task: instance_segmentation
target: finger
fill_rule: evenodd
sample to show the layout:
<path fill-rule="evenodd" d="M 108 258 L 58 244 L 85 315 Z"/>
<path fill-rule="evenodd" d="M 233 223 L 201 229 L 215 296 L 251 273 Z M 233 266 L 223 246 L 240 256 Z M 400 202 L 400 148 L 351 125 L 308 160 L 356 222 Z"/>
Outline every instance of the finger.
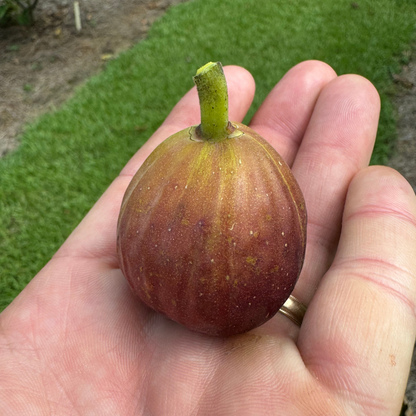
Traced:
<path fill-rule="evenodd" d="M 185 128 L 200 123 L 199 103 L 195 86 L 185 95 L 175 107 L 162 125 L 139 151 L 133 157 L 122 171 L 120 176 L 115 180 L 57 253 L 56 256 L 85 256 L 102 258 L 112 267 L 117 267 L 116 248 L 116 224 L 123 195 L 132 177 L 146 158 L 157 145 L 172 134 Z M 224 68 L 228 86 L 229 98 L 229 115 L 230 119 L 238 121 L 242 120 L 251 104 L 254 95 L 255 87 L 254 81 L 250 73 L 241 67 L 231 66 Z"/>
<path fill-rule="evenodd" d="M 412 354 L 415 336 L 416 266 L 416 198 L 409 184 L 396 172 L 386 167 L 371 167 L 357 174 L 348 191 L 339 246 L 333 265 L 324 278 L 307 312 L 299 337 L 298 345 L 305 363 L 320 383 L 335 392 L 345 400 L 354 403 L 356 414 L 399 414 Z"/>
<path fill-rule="evenodd" d="M 327 83 L 336 78 L 336 74 L 330 66 L 320 61 L 305 61 L 290 69 L 269 94 L 251 121 L 250 126 L 271 143 L 288 164 L 292 164 L 309 122 L 317 100 L 320 93 Z"/>
<path fill-rule="evenodd" d="M 367 79 L 354 75 L 345 75 L 335 79 L 325 86 L 318 99 L 292 168 L 304 195 L 308 214 L 307 245 L 304 267 L 295 290 L 294 295 L 307 304 L 313 296 L 321 278 L 332 262 L 339 236 L 342 213 L 348 186 L 353 176 L 361 169 L 368 165 L 376 137 L 380 107 L 379 95 L 373 85 Z"/>

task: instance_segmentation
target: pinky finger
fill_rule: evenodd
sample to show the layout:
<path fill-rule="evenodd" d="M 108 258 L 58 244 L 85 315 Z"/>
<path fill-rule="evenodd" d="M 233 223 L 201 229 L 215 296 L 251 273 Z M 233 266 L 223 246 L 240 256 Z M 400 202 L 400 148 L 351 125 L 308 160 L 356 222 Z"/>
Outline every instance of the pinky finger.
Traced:
<path fill-rule="evenodd" d="M 415 313 L 416 291 L 416 198 L 410 186 L 397 172 L 385 167 L 371 167 L 360 172 L 352 181 L 347 196 L 340 240 L 336 256 L 332 266 L 325 276 L 308 310 L 299 338 L 298 345 L 305 363 L 311 373 L 350 407 L 354 414 L 367 414 L 390 415 L 399 414 L 408 375 L 415 337 L 416 318 Z"/>

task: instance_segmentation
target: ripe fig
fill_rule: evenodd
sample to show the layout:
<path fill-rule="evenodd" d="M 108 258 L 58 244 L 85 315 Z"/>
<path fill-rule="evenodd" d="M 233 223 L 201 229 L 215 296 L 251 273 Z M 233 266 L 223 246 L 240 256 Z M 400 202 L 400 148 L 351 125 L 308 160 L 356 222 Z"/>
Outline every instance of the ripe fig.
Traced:
<path fill-rule="evenodd" d="M 250 128 L 240 123 L 228 121 L 228 98 L 226 82 L 220 62 L 207 64 L 200 68 L 194 78 L 199 95 L 201 111 L 201 124 L 187 128 L 169 137 L 154 150 L 134 176 L 125 194 L 119 215 L 117 247 L 120 266 L 132 289 L 146 305 L 195 331 L 216 336 L 227 336 L 242 333 L 259 326 L 274 316 L 292 292 L 303 265 L 306 240 L 306 210 L 303 195 L 290 169 L 277 152 L 258 134 Z"/>

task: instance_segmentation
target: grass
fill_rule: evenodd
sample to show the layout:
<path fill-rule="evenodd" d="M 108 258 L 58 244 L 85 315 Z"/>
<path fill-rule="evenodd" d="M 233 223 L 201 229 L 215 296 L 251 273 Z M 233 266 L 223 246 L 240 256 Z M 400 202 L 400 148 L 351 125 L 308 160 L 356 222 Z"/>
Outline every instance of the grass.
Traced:
<path fill-rule="evenodd" d="M 370 79 L 377 86 L 382 98 L 382 114 L 373 163 L 385 163 L 395 135 L 394 111 L 388 95 L 392 92 L 391 73 L 398 72 L 415 35 L 416 5 L 412 0 L 358 0 L 358 8 L 349 1 L 320 0 L 267 1 L 249 0 L 195 0 L 171 8 L 150 30 L 148 38 L 110 63 L 101 74 L 91 79 L 58 111 L 44 116 L 25 130 L 20 148 L 0 161 L 0 311 L 10 302 L 49 259 L 94 203 L 127 161 L 160 124 L 180 97 L 192 86 L 192 76 L 197 68 L 206 62 L 220 60 L 224 65 L 234 64 L 246 67 L 256 79 L 257 91 L 253 105 L 245 121 L 249 119 L 270 90 L 289 68 L 305 59 L 318 59 L 327 62 L 339 73 L 358 73 Z"/>

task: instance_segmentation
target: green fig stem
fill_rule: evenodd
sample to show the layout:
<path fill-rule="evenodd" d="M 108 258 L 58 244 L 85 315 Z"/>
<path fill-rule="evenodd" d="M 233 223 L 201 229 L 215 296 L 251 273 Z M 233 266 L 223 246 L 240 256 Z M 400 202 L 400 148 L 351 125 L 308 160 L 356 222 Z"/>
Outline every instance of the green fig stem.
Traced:
<path fill-rule="evenodd" d="M 222 66 L 220 62 L 210 62 L 198 69 L 197 73 L 193 78 L 197 88 L 200 103 L 201 123 L 198 127 L 197 131 L 199 135 L 203 140 L 212 141 L 220 141 L 226 139 L 230 133 L 228 115 L 228 94 L 226 81 Z"/>

